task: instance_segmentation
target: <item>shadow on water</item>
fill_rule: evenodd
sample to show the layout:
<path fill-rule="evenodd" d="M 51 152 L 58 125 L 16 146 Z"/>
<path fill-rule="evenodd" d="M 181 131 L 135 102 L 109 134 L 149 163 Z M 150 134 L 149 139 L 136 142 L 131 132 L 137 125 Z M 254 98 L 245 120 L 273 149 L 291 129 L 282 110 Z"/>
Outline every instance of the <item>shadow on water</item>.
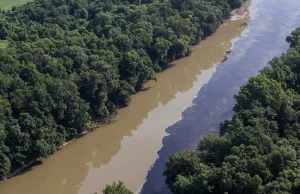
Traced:
<path fill-rule="evenodd" d="M 17 174 L 16 175 L 16 176 L 20 176 L 26 173 L 31 171 L 31 169 L 32 171 L 34 167 L 38 166 L 43 164 L 43 162 L 39 160 L 36 160 L 33 164 L 23 170 Z"/>
<path fill-rule="evenodd" d="M 163 71 L 167 70 L 177 65 L 174 64 L 169 64 L 165 66 L 162 70 Z"/>
<path fill-rule="evenodd" d="M 142 92 L 147 91 L 153 87 L 147 87 L 142 89 L 138 92 Z"/>
<path fill-rule="evenodd" d="M 251 21 L 244 24 L 247 27 L 241 38 L 234 43 L 234 47 L 232 51 L 223 62 L 217 66 L 216 72 L 211 80 L 198 92 L 198 96 L 193 101 L 193 105 L 185 110 L 182 115 L 182 119 L 165 130 L 170 134 L 163 139 L 163 148 L 158 152 L 159 158 L 154 164 L 153 167 L 149 172 L 141 192 L 143 194 L 166 194 L 171 193 L 164 183 L 163 172 L 165 168 L 165 161 L 170 154 L 187 149 L 195 149 L 198 143 L 200 138 L 210 133 L 218 134 L 219 124 L 226 119 L 230 119 L 232 115 L 232 108 L 235 102 L 233 96 L 238 93 L 239 87 L 246 83 L 250 77 L 257 75 L 260 70 L 267 65 L 272 58 L 279 55 L 287 50 L 288 45 L 285 41 L 285 37 L 295 28 L 300 26 L 300 1 L 296 0 L 289 0 L 283 1 L 279 0 L 269 1 L 254 0 L 250 9 Z"/>

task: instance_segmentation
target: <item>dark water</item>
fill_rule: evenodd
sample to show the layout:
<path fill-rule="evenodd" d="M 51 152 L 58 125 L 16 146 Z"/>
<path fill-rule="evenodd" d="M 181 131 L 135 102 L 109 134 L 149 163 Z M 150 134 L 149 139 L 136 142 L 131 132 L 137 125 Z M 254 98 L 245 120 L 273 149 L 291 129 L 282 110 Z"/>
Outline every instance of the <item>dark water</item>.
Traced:
<path fill-rule="evenodd" d="M 228 55 L 228 60 L 218 65 L 216 72 L 211 80 L 198 92 L 198 96 L 193 100 L 193 105 L 185 110 L 182 115 L 182 120 L 167 128 L 166 130 L 170 135 L 163 139 L 163 148 L 158 152 L 159 158 L 147 175 L 147 180 L 142 190 L 141 194 L 165 194 L 170 192 L 164 183 L 163 173 L 167 156 L 173 153 L 187 149 L 195 149 L 201 137 L 209 133 L 218 133 L 219 123 L 226 119 L 229 119 L 232 115 L 232 108 L 235 102 L 233 96 L 238 93 L 239 87 L 246 83 L 250 77 L 257 75 L 262 68 L 268 65 L 268 62 L 275 56 L 279 56 L 288 49 L 288 45 L 285 41 L 286 36 L 290 34 L 292 30 L 300 26 L 300 0 L 253 0 L 250 9 L 250 13 L 251 19 L 241 38 L 235 42 L 232 52 Z"/>

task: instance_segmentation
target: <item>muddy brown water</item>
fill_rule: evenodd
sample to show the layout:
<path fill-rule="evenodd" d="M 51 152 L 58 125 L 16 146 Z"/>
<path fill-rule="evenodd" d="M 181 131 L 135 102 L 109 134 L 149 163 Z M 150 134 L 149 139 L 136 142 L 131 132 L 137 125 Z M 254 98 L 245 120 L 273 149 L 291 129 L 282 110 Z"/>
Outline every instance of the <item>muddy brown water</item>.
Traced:
<path fill-rule="evenodd" d="M 121 109 L 115 119 L 116 122 L 101 128 L 97 129 L 63 148 L 63 149 L 43 160 L 41 165 L 35 166 L 23 173 L 6 181 L 5 183 L 0 185 L 0 194 L 92 194 L 95 192 L 101 193 L 106 184 L 110 184 L 114 181 L 123 180 L 128 188 L 135 192 L 139 191 L 144 183 L 149 170 L 157 158 L 157 151 L 162 147 L 162 139 L 167 135 L 164 129 L 180 120 L 181 114 L 187 107 L 191 106 L 193 100 L 200 88 L 208 82 L 213 75 L 216 69 L 216 64 L 223 60 L 226 54 L 232 47 L 232 40 L 240 36 L 245 26 L 246 19 L 240 19 L 240 20 L 228 22 L 224 24 L 211 36 L 194 47 L 193 53 L 188 57 L 173 62 L 172 67 L 161 73 L 157 74 L 157 81 L 150 81 L 145 86 L 145 90 L 133 96 L 132 101 L 128 107 Z"/>

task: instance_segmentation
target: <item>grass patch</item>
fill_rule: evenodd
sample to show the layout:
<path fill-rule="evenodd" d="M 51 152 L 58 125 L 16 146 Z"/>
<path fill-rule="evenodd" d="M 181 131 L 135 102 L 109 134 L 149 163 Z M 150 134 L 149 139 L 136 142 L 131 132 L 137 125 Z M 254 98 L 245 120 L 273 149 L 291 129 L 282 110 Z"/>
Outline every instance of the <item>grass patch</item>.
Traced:
<path fill-rule="evenodd" d="M 8 41 L 6 40 L 0 40 L 0 49 L 5 49 L 8 45 Z"/>
<path fill-rule="evenodd" d="M 33 0 L 0 0 L 0 8 L 3 9 L 7 10 L 10 9 L 14 6 L 18 6 L 26 3 L 27 2 L 32 1 Z"/>

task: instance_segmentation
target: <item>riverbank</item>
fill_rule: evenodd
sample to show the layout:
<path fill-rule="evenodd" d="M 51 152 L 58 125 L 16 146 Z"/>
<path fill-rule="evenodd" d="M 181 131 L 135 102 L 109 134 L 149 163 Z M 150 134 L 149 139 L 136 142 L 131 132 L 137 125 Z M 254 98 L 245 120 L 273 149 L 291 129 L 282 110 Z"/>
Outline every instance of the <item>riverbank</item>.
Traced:
<path fill-rule="evenodd" d="M 225 22 L 232 21 L 234 21 L 242 19 L 249 17 L 249 8 L 251 4 L 252 0 L 247 0 L 242 7 L 234 10 L 230 13 L 230 17 L 229 19 L 225 19 Z"/>
<path fill-rule="evenodd" d="M 57 151 L 58 151 L 64 148 L 64 147 L 77 140 L 80 138 L 96 129 L 98 129 L 114 122 L 113 119 L 116 116 L 117 112 L 115 112 L 107 118 L 103 120 L 100 122 L 95 122 L 89 131 L 85 131 L 78 135 L 74 138 L 71 140 L 64 142 L 62 146 L 57 147 Z M 48 158 L 46 157 L 36 157 L 38 158 L 34 159 L 27 164 L 20 168 L 8 175 L 8 176 L 6 179 L 0 180 L 0 184 L 6 183 L 5 182 L 5 181 L 13 177 L 18 175 L 20 173 L 29 168 L 35 163 L 41 161 L 45 158 Z M 53 154 L 55 154 L 54 152 Z"/>

